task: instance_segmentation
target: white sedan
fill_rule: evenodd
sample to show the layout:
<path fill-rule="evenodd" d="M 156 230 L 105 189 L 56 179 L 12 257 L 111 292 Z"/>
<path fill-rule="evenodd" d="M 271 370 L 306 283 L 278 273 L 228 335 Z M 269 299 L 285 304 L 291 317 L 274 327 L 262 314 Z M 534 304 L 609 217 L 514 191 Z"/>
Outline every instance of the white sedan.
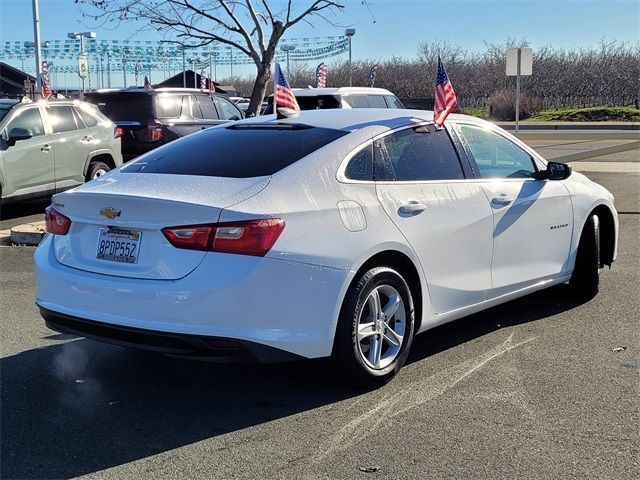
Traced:
<path fill-rule="evenodd" d="M 438 325 L 566 281 L 574 292 L 589 298 L 598 292 L 599 270 L 616 259 L 618 223 L 611 193 L 563 164 L 548 162 L 505 130 L 475 118 L 451 114 L 444 129 L 434 128 L 431 112 L 387 109 L 304 111 L 298 117 L 281 120 L 266 116 L 208 129 L 163 146 L 90 183 L 54 196 L 46 215 L 48 233 L 35 254 L 37 273 L 37 303 L 49 328 L 103 341 L 179 355 L 227 360 L 250 356 L 262 362 L 332 356 L 337 371 L 357 384 L 374 388 L 390 380 L 405 363 L 414 336 Z"/>

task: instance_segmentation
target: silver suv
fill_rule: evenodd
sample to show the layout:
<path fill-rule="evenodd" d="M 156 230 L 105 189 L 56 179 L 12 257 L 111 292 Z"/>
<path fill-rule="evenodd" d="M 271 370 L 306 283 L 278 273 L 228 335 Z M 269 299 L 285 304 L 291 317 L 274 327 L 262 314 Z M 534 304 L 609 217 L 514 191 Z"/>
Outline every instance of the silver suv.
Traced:
<path fill-rule="evenodd" d="M 5 203 L 33 197 L 46 196 L 72 187 L 102 175 L 122 165 L 121 140 L 122 131 L 92 105 L 74 100 L 55 100 L 21 103 L 16 100 L 0 100 L 0 202 Z"/>

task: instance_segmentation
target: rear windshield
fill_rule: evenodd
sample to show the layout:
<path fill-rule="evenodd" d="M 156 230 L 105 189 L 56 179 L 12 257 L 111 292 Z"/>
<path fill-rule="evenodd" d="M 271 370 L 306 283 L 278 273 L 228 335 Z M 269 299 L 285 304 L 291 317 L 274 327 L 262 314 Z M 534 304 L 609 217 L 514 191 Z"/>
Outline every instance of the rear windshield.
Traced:
<path fill-rule="evenodd" d="M 221 128 L 213 128 L 182 138 L 148 153 L 125 166 L 121 171 L 127 173 L 151 173 L 241 178 L 265 176 L 273 174 L 348 133 L 343 131 L 290 124 L 279 125 L 273 124 L 239 124 Z"/>
<path fill-rule="evenodd" d="M 319 95 L 317 96 L 296 96 L 296 99 L 301 110 L 337 109 L 341 108 L 341 104 L 339 96 L 327 95 Z M 273 113 L 273 96 L 268 98 L 268 105 L 263 113 L 264 114 L 268 114 Z"/>
<path fill-rule="evenodd" d="M 116 93 L 100 93 L 96 92 L 85 94 L 85 100 L 96 105 L 101 112 L 107 117 L 113 121 L 137 121 L 145 123 L 150 119 L 155 117 L 153 112 L 152 103 L 152 96 L 145 93 L 124 92 Z"/>

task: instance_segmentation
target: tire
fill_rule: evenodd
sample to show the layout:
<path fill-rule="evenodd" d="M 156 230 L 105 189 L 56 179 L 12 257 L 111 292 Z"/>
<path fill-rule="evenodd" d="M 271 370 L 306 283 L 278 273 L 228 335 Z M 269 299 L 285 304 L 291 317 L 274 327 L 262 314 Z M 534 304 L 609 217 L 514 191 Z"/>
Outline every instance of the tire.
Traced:
<path fill-rule="evenodd" d="M 110 171 L 111 169 L 106 163 L 99 161 L 95 161 L 90 163 L 88 171 L 85 180 L 90 181 L 103 175 Z"/>
<path fill-rule="evenodd" d="M 414 312 L 412 296 L 407 283 L 397 271 L 390 267 L 380 266 L 371 269 L 364 273 L 348 291 L 339 316 L 333 347 L 332 360 L 336 371 L 351 385 L 367 388 L 377 388 L 389 382 L 403 366 L 409 353 L 414 333 Z M 386 309 L 388 317 L 375 317 L 374 310 L 383 313 Z"/>
<path fill-rule="evenodd" d="M 599 290 L 600 252 L 600 234 L 599 219 L 597 215 L 591 215 L 587 220 L 583 229 L 578 247 L 575 266 L 569 285 L 574 295 L 579 298 L 588 299 L 595 297 Z"/>

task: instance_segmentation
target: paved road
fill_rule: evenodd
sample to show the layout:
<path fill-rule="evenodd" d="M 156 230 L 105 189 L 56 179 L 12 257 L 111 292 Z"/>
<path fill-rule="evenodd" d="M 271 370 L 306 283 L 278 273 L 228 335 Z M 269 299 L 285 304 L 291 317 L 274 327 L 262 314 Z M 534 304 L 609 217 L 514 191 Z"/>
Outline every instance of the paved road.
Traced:
<path fill-rule="evenodd" d="M 65 478 L 86 475 L 90 478 L 284 478 L 308 479 L 361 478 L 637 478 L 640 472 L 639 353 L 638 303 L 640 282 L 639 215 L 621 215 L 620 258 L 612 270 L 603 271 L 601 294 L 587 304 L 570 301 L 563 287 L 532 295 L 418 336 L 409 363 L 389 386 L 364 394 L 335 384 L 322 361 L 270 366 L 221 366 L 169 358 L 56 334 L 44 326 L 34 306 L 33 248 L 0 247 L 1 365 L 1 478 Z M 599 179 L 614 192 L 627 188 L 621 175 L 607 174 Z M 359 468 L 378 468 L 367 474 Z"/>

